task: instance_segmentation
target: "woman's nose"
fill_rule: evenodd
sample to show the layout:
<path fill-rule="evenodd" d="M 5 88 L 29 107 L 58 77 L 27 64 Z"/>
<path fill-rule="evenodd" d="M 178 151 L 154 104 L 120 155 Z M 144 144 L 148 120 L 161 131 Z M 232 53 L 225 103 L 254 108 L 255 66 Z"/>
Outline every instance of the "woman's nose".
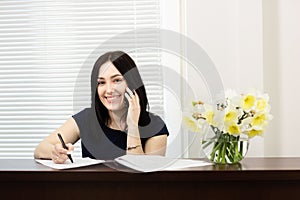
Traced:
<path fill-rule="evenodd" d="M 106 90 L 108 94 L 109 93 L 110 93 L 114 92 L 114 88 L 113 84 L 108 83 L 107 86 Z"/>

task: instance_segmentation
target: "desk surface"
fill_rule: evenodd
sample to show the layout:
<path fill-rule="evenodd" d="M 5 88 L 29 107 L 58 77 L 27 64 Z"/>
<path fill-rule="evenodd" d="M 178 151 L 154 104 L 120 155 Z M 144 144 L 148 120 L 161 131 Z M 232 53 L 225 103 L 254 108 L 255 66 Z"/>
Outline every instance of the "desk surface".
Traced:
<path fill-rule="evenodd" d="M 220 171 L 237 170 L 242 171 L 265 170 L 279 171 L 286 170 L 300 170 L 300 157 L 249 157 L 251 158 L 246 158 L 242 160 L 239 164 L 229 165 L 214 165 L 202 167 L 198 167 L 190 168 L 187 170 L 198 171 Z M 56 170 L 40 164 L 33 159 L 0 159 L 0 172 L 7 171 L 99 171 L 99 169 L 106 171 L 116 171 L 116 170 L 105 167 L 104 168 L 102 164 L 91 166 L 79 168 L 64 170 Z"/>
<path fill-rule="evenodd" d="M 202 167 L 197 167 L 174 171 L 164 171 L 148 173 L 147 176 L 142 175 L 146 173 L 137 173 L 116 165 L 100 164 L 81 168 L 62 170 L 58 170 L 52 169 L 35 162 L 33 159 L 0 159 L 0 181 L 10 180 L 13 175 L 15 180 L 24 181 L 31 180 L 29 181 L 46 179 L 51 180 L 78 180 L 82 181 L 93 180 L 97 180 L 101 176 L 101 180 L 118 181 L 123 180 L 128 181 L 132 178 L 139 177 L 139 180 L 144 180 L 141 177 L 148 177 L 145 180 L 156 180 L 168 178 L 168 180 L 217 180 L 269 180 L 300 180 L 300 158 L 246 158 L 238 164 L 232 165 L 214 165 Z"/>
<path fill-rule="evenodd" d="M 300 158 L 245 158 L 239 165 L 215 165 L 188 169 L 177 171 L 163 171 L 148 173 L 128 173 L 111 168 L 101 164 L 82 168 L 63 170 L 56 170 L 49 168 L 37 163 L 33 160 L 16 160 L 0 159 L 0 184 L 1 198 L 18 199 L 25 197 L 33 199 L 56 199 L 68 194 L 68 199 L 134 199 L 131 197 L 143 197 L 143 199 L 211 199 L 245 199 L 273 199 L 294 198 L 300 195 Z"/>

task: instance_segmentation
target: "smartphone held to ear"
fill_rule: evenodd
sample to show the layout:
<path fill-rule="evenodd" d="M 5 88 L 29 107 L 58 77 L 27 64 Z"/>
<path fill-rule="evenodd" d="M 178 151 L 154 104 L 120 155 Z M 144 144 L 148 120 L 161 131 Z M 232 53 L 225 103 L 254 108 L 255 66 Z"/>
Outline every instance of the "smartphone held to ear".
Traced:
<path fill-rule="evenodd" d="M 131 97 L 133 95 L 134 95 L 132 91 L 127 87 L 125 93 L 126 93 Z"/>
<path fill-rule="evenodd" d="M 135 95 L 134 94 L 127 86 L 124 96 L 125 94 L 124 103 L 126 106 L 130 106 L 129 105 L 128 99 L 132 97 L 131 96 Z"/>

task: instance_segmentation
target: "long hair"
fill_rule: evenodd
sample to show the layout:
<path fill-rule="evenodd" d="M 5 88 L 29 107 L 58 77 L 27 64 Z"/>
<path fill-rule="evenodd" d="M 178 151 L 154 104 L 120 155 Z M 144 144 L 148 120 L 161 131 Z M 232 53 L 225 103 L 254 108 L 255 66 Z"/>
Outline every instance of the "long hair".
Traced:
<path fill-rule="evenodd" d="M 145 88 L 139 72 L 135 63 L 129 55 L 124 52 L 120 51 L 111 51 L 113 52 L 108 52 L 99 57 L 95 63 L 92 71 L 91 78 L 91 88 L 92 108 L 94 108 L 99 122 L 106 125 L 110 124 L 110 119 L 107 108 L 103 105 L 99 98 L 97 88 L 98 84 L 97 80 L 100 67 L 105 63 L 109 61 L 113 63 L 113 64 L 123 76 L 125 79 L 130 90 L 134 90 L 138 94 L 140 101 L 140 106 L 141 112 L 140 110 L 139 125 L 141 126 L 145 126 L 150 123 L 150 119 L 148 110 L 149 106 Z"/>

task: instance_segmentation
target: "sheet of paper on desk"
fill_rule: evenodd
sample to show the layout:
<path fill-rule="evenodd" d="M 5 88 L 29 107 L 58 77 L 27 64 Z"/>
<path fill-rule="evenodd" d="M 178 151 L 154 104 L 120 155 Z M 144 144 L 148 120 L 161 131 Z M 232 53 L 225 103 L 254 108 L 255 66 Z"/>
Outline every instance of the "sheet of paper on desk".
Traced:
<path fill-rule="evenodd" d="M 103 163 L 106 161 L 102 160 L 98 160 L 87 158 L 73 158 L 74 162 L 75 163 L 71 163 L 71 162 L 72 161 L 68 160 L 63 164 L 56 164 L 51 160 L 46 160 L 36 159 L 36 163 L 37 162 L 44 165 L 54 169 L 68 169 L 81 167 L 93 165 Z"/>
<path fill-rule="evenodd" d="M 183 159 L 170 158 L 162 156 L 154 155 L 125 155 L 115 159 L 114 161 L 127 167 L 137 171 L 144 172 L 166 171 L 167 170 L 178 170 L 193 167 L 198 167 L 205 166 L 213 164 L 203 161 L 199 160 Z M 51 160 L 46 160 L 36 159 L 36 163 L 37 162 L 54 169 L 66 169 L 75 168 L 93 165 L 107 162 L 104 160 L 98 160 L 87 158 L 74 158 L 74 163 L 72 163 L 68 159 L 65 164 L 56 164 Z"/>
<path fill-rule="evenodd" d="M 203 166 L 212 165 L 213 164 L 204 161 L 187 159 L 182 159 L 170 158 L 162 156 L 150 155 L 125 155 L 115 159 L 115 161 L 125 166 L 138 171 L 143 172 L 165 171 L 166 170 L 178 170 L 191 167 L 199 167 Z"/>
<path fill-rule="evenodd" d="M 211 163 L 199 160 L 183 159 L 177 159 L 176 161 L 169 166 L 164 169 L 165 170 L 177 170 L 189 168 L 194 167 L 200 167 L 204 166 L 213 165 L 213 163 Z"/>

